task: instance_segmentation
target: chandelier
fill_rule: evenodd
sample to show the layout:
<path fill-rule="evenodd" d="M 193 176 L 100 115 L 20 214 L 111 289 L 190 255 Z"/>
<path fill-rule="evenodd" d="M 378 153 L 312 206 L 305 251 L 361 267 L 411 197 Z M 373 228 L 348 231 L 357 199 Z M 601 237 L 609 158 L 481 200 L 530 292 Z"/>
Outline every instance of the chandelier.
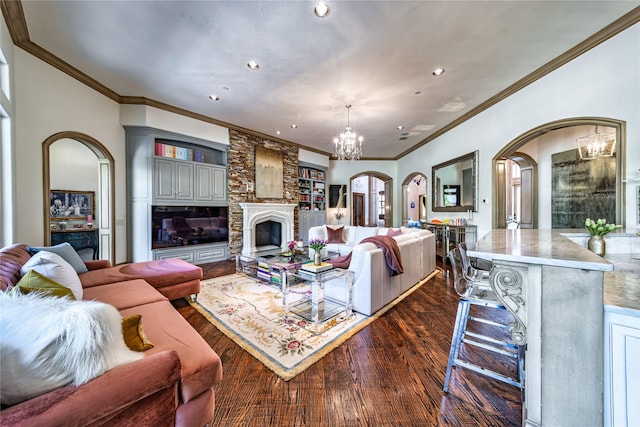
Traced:
<path fill-rule="evenodd" d="M 594 134 L 576 139 L 580 159 L 589 160 L 601 157 L 609 157 L 613 156 L 615 149 L 615 134 L 603 134 L 599 133 L 597 124 L 595 128 Z"/>
<path fill-rule="evenodd" d="M 335 149 L 338 160 L 345 160 L 350 161 L 359 159 L 362 152 L 362 145 L 364 140 L 364 136 L 358 136 L 350 126 L 350 121 L 349 114 L 351 105 L 346 105 L 347 111 L 347 126 L 344 131 L 339 134 L 339 136 L 334 138 L 333 142 L 335 145 Z"/>

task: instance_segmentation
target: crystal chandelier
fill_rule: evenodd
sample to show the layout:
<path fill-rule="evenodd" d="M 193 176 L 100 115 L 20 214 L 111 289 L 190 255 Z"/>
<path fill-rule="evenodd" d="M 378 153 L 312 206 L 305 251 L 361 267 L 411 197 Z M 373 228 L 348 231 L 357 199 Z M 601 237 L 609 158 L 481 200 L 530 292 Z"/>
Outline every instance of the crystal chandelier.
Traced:
<path fill-rule="evenodd" d="M 608 157 L 612 156 L 615 150 L 615 134 L 601 134 L 598 130 L 598 126 L 595 126 L 595 130 L 594 134 L 576 139 L 580 159 L 589 160 L 601 157 Z"/>
<path fill-rule="evenodd" d="M 345 160 L 350 161 L 359 159 L 362 152 L 362 145 L 364 140 L 364 136 L 358 136 L 350 126 L 350 121 L 349 114 L 351 105 L 346 105 L 347 111 L 347 126 L 344 131 L 339 134 L 339 136 L 334 138 L 333 142 L 335 145 L 335 149 L 338 160 Z"/>

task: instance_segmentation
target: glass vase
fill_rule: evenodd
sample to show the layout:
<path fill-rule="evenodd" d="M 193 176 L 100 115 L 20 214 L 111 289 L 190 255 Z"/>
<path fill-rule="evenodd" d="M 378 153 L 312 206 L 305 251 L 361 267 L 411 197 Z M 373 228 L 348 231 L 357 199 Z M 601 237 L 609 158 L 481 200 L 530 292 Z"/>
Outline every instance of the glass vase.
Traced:
<path fill-rule="evenodd" d="M 587 245 L 589 250 L 602 257 L 604 257 L 606 252 L 606 243 L 603 236 L 598 235 L 594 235 L 589 238 Z"/>

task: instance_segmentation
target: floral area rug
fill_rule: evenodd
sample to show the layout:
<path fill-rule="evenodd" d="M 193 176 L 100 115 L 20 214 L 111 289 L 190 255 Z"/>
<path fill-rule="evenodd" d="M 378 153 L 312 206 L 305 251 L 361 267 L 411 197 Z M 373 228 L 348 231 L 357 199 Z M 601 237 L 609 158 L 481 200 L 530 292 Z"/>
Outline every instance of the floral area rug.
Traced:
<path fill-rule="evenodd" d="M 209 320 L 212 324 L 266 366 L 286 381 L 295 377 L 373 321 L 428 280 L 432 275 L 371 316 L 366 316 L 355 312 L 348 318 L 339 315 L 319 325 L 312 325 L 304 319 L 294 314 L 285 315 L 282 300 L 282 293 L 279 288 L 240 273 L 201 281 L 201 290 L 196 301 L 190 303 Z M 288 304 L 295 304 L 295 300 L 306 297 L 311 287 L 297 286 L 289 291 Z"/>

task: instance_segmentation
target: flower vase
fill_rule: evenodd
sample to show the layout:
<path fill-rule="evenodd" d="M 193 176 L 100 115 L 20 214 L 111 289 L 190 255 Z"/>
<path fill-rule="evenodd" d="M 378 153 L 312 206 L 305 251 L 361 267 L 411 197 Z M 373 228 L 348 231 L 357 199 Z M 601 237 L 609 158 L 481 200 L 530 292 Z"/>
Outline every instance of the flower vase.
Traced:
<path fill-rule="evenodd" d="M 606 251 L 606 243 L 603 236 L 597 235 L 592 235 L 589 239 L 587 245 L 588 249 L 598 255 L 604 258 Z"/>
<path fill-rule="evenodd" d="M 316 250 L 314 256 L 314 265 L 318 266 L 320 265 L 322 261 L 322 257 L 321 252 L 320 250 Z"/>

